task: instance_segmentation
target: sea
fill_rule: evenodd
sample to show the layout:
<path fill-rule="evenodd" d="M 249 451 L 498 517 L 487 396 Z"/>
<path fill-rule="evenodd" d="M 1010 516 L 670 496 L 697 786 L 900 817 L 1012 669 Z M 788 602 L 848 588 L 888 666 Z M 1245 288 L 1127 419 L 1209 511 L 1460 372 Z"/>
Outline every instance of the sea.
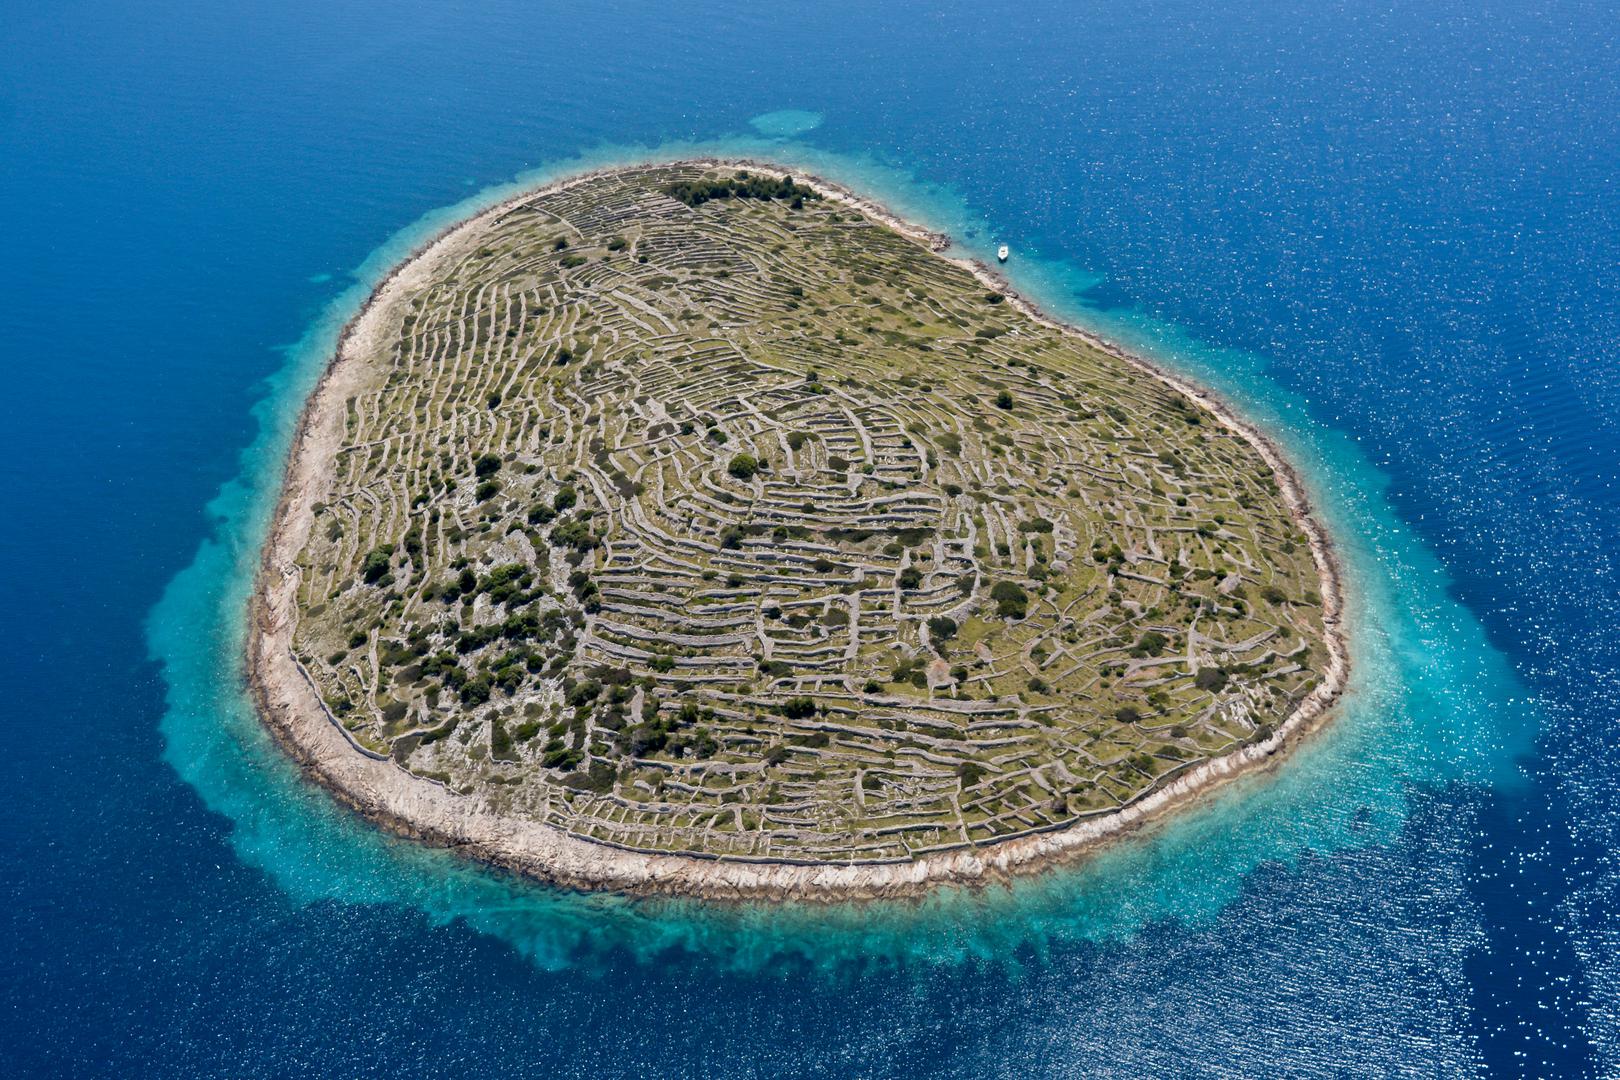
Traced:
<path fill-rule="evenodd" d="M 974 0 L 321 2 L 0 0 L 0 732 L 0 1075 L 84 1077 L 1620 1076 L 1620 375 L 1620 8 L 1592 0 L 1236 0 Z M 1354 677 L 1338 718 L 1284 761 L 1076 867 L 914 904 L 729 906 L 584 895 L 546 888 L 378 833 L 306 783 L 257 726 L 242 685 L 242 612 L 296 415 L 346 321 L 389 267 L 445 225 L 525 185 L 590 167 L 695 154 L 761 156 L 838 180 L 955 239 L 957 253 L 982 258 L 1007 243 L 1011 283 L 1038 302 L 1217 390 L 1284 445 L 1336 539 L 1346 568 Z"/>

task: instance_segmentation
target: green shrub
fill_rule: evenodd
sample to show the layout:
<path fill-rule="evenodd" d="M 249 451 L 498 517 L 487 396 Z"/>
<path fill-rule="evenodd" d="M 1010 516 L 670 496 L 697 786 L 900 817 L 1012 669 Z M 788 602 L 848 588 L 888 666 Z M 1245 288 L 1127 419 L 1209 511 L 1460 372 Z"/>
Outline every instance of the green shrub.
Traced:
<path fill-rule="evenodd" d="M 598 794 L 605 794 L 613 790 L 617 775 L 614 766 L 607 761 L 593 761 L 586 773 L 573 773 L 565 782 L 569 787 Z"/>
<path fill-rule="evenodd" d="M 997 602 L 997 613 L 1001 618 L 1012 619 L 1023 619 L 1027 613 L 1028 595 L 1022 587 L 1015 582 L 1003 581 L 998 583 L 991 589 L 991 598 Z"/>
<path fill-rule="evenodd" d="M 555 525 L 550 532 L 550 539 L 555 544 L 583 552 L 592 550 L 599 546 L 599 540 L 586 522 L 578 518 L 568 518 Z"/>
<path fill-rule="evenodd" d="M 364 581 L 371 584 L 378 583 L 383 577 L 389 573 L 394 545 L 386 544 L 375 548 L 366 555 L 361 568 Z"/>
<path fill-rule="evenodd" d="M 1142 634 L 1132 652 L 1133 656 L 1160 656 L 1168 645 L 1168 638 L 1160 632 L 1149 630 Z"/>
<path fill-rule="evenodd" d="M 483 674 L 470 679 L 461 686 L 459 694 L 462 704 L 473 705 L 482 704 L 490 699 L 493 688 L 489 678 Z"/>
<path fill-rule="evenodd" d="M 512 751 L 513 742 L 512 738 L 498 718 L 492 717 L 490 741 L 491 757 L 496 760 L 512 761 L 517 759 Z"/>
<path fill-rule="evenodd" d="M 789 699 L 780 706 L 780 711 L 783 716 L 789 719 L 805 719 L 815 715 L 817 707 L 813 698 L 801 696 Z"/>
<path fill-rule="evenodd" d="M 787 200 L 794 209 L 802 208 L 804 201 L 819 199 L 820 195 L 809 187 L 796 183 L 791 177 L 775 178 L 739 172 L 735 177 L 682 181 L 669 185 L 664 189 L 667 194 L 689 206 L 695 207 L 712 200 L 737 199 Z"/>
<path fill-rule="evenodd" d="M 554 768 L 566 771 L 575 767 L 583 758 L 583 751 L 557 746 L 546 751 L 542 758 L 542 765 L 547 768 Z"/>

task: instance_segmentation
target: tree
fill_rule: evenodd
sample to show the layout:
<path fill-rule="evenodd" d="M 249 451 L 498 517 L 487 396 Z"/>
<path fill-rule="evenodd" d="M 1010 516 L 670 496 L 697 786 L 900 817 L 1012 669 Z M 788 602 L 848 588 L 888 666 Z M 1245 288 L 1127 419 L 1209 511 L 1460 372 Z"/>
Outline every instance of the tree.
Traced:
<path fill-rule="evenodd" d="M 553 527 L 549 535 L 553 543 L 581 552 L 593 550 L 599 545 L 599 539 L 592 531 L 587 523 L 577 518 L 568 518 Z"/>
<path fill-rule="evenodd" d="M 996 396 L 994 402 L 997 407 L 1006 410 L 1012 410 L 1015 404 L 1015 400 L 1010 391 L 1003 389 Z"/>
<path fill-rule="evenodd" d="M 923 578 L 922 574 L 915 566 L 907 566 L 901 570 L 898 576 L 899 587 L 903 589 L 916 589 L 921 585 Z"/>
<path fill-rule="evenodd" d="M 392 544 L 386 544 L 373 549 L 367 554 L 362 565 L 362 575 L 365 582 L 373 584 L 377 583 L 389 572 L 394 548 Z"/>
<path fill-rule="evenodd" d="M 769 200 L 774 199 L 788 200 L 792 209 L 801 209 L 805 201 L 819 199 L 819 193 L 806 186 L 798 184 L 790 177 L 776 178 L 739 172 L 737 176 L 683 181 L 666 186 L 665 192 L 686 205 L 695 207 L 711 200 L 732 198 Z"/>
<path fill-rule="evenodd" d="M 806 719 L 816 714 L 816 704 L 812 698 L 801 696 L 792 698 L 783 703 L 781 710 L 782 715 L 789 719 Z"/>
<path fill-rule="evenodd" d="M 1150 630 L 1144 632 L 1139 639 L 1136 646 L 1132 651 L 1134 656 L 1159 656 L 1168 645 L 1168 638 L 1163 634 L 1157 631 Z"/>
<path fill-rule="evenodd" d="M 1228 683 L 1229 677 L 1225 671 L 1216 667 L 1205 667 L 1200 669 L 1195 678 L 1195 685 L 1198 689 L 1214 692 L 1222 690 Z"/>
<path fill-rule="evenodd" d="M 492 692 L 492 685 L 488 677 L 479 674 L 462 685 L 459 696 L 462 703 L 472 705 L 481 704 L 488 701 Z"/>
<path fill-rule="evenodd" d="M 1000 618 L 1021 619 L 1027 614 L 1028 596 L 1022 587 L 1015 582 L 1003 581 L 996 584 L 991 591 L 991 598 L 997 602 L 997 611 Z"/>
<path fill-rule="evenodd" d="M 761 464 L 753 455 L 746 453 L 739 453 L 733 456 L 728 466 L 728 472 L 735 478 L 745 481 L 752 479 L 759 470 Z"/>

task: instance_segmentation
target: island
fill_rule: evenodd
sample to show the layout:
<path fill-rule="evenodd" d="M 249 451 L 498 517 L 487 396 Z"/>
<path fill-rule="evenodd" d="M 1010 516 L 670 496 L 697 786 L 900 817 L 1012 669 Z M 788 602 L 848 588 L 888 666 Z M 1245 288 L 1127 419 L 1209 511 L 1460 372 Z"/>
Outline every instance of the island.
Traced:
<path fill-rule="evenodd" d="M 1329 542 L 1277 447 L 1207 393 L 1088 333 L 1042 315 L 984 266 L 946 256 L 947 241 L 834 184 L 764 162 L 683 161 L 593 171 L 520 194 L 451 228 L 394 270 L 351 323 L 301 418 L 251 604 L 246 671 L 264 723 L 320 784 L 383 827 L 566 887 L 727 899 L 850 899 L 917 895 L 936 884 L 999 881 L 1084 852 L 1273 757 L 1328 712 L 1347 679 L 1340 579 Z"/>

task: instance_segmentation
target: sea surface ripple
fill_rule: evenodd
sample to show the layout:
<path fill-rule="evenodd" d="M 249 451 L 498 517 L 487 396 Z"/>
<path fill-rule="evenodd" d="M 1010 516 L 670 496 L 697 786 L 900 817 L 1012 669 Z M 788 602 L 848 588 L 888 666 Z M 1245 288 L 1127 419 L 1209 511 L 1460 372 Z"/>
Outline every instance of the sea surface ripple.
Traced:
<path fill-rule="evenodd" d="M 1620 642 L 1614 557 L 1620 552 L 1620 274 L 1620 66 L 1611 4 L 1270 5 L 832 4 L 796 9 L 616 1 L 596 9 L 545 9 L 499 0 L 448 6 L 82 2 L 0 18 L 0 347 L 10 381 L 0 457 L 0 564 L 12 569 L 3 670 L 10 690 L 0 871 L 8 943 L 0 1025 L 16 1075 L 908 1075 L 1615 1075 L 1620 1070 Z M 1285 443 L 1344 550 L 1357 672 L 1343 716 L 1281 766 L 1082 866 L 1005 888 L 898 906 L 737 908 L 588 897 L 543 888 L 375 833 L 304 783 L 259 729 L 241 689 L 241 612 L 293 422 L 342 325 L 385 270 L 436 229 L 515 186 L 586 166 L 699 152 L 771 155 L 867 191 L 981 256 L 1009 242 L 1014 283 L 1051 311 L 1094 327 L 1217 389 Z"/>

